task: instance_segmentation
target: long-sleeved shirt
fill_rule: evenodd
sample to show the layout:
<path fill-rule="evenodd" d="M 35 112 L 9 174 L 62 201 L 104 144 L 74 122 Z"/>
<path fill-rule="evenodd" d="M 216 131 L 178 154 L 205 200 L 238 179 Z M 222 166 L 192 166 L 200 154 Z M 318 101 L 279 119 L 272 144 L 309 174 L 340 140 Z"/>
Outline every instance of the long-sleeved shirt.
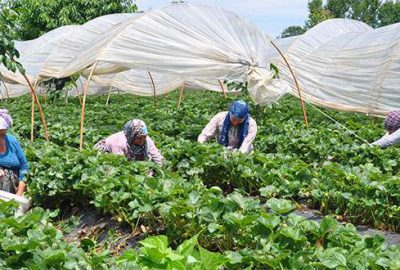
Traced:
<path fill-rule="evenodd" d="M 6 152 L 0 155 L 0 167 L 2 168 L 14 170 L 18 173 L 18 180 L 23 181 L 29 169 L 25 154 L 24 153 L 18 140 L 13 136 L 8 134 L 5 136 L 6 148 Z"/>
<path fill-rule="evenodd" d="M 125 155 L 128 158 L 130 158 L 129 155 L 127 140 L 125 135 L 123 131 L 121 131 L 110 136 L 105 139 L 106 145 L 108 152 L 121 155 Z M 147 135 L 146 139 L 148 150 L 148 152 L 150 159 L 156 163 L 161 166 L 163 163 L 163 157 L 160 152 L 157 148 L 153 140 L 148 136 Z"/>
<path fill-rule="evenodd" d="M 391 134 L 386 133 L 383 137 L 376 141 L 371 144 L 374 145 L 378 146 L 382 148 L 386 148 L 393 145 L 400 144 L 400 129 L 399 129 Z"/>
<path fill-rule="evenodd" d="M 242 144 L 239 148 L 239 144 L 238 127 L 231 125 L 229 129 L 228 134 L 229 139 L 228 146 L 229 147 L 237 149 L 238 148 L 240 152 L 244 153 L 248 153 L 252 151 L 253 147 L 252 143 L 256 136 L 257 130 L 257 126 L 256 121 L 252 118 L 250 118 L 249 125 L 249 130 L 247 135 L 244 139 Z M 229 112 L 225 111 L 217 114 L 213 117 L 205 127 L 200 135 L 199 134 L 198 141 L 199 143 L 203 143 L 209 139 L 214 138 L 218 141 L 218 139 L 222 130 L 224 123 L 226 117 Z"/>

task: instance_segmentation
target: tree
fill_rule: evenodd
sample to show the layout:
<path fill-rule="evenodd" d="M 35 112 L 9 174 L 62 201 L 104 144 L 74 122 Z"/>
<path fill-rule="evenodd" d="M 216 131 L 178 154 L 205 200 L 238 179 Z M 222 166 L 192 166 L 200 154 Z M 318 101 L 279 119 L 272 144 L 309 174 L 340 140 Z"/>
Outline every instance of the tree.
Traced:
<path fill-rule="evenodd" d="M 332 17 L 337 18 L 348 18 L 352 0 L 328 0 L 325 6 L 325 7 L 330 13 Z"/>
<path fill-rule="evenodd" d="M 309 15 L 307 20 L 305 26 L 308 29 L 327 19 L 334 18 L 347 18 L 361 21 L 375 28 L 378 27 L 400 22 L 400 1 L 393 2 L 392 0 L 385 1 L 379 0 L 327 0 L 325 6 L 322 0 L 310 0 L 308 3 Z"/>
<path fill-rule="evenodd" d="M 324 7 L 323 2 L 322 0 L 312 0 L 308 2 L 308 8 L 309 12 L 308 19 L 305 24 L 306 29 L 309 29 L 313 27 L 321 22 L 331 18 L 333 18 L 333 17 L 329 10 Z"/>
<path fill-rule="evenodd" d="M 44 1 L 40 0 L 5 0 L 2 6 L 12 10 L 18 10 L 19 14 L 15 22 L 15 26 L 18 34 L 17 38 L 24 40 L 33 39 L 51 30 L 64 25 L 77 24 L 82 24 L 90 20 L 100 16 L 115 13 L 134 12 L 138 9 L 132 0 L 48 0 Z"/>
<path fill-rule="evenodd" d="M 9 70 L 16 72 L 18 69 L 21 73 L 25 73 L 24 69 L 21 64 L 16 61 L 19 56 L 19 52 L 15 48 L 13 40 L 15 36 L 13 29 L 14 22 L 18 15 L 13 11 L 6 8 L 3 8 L 0 14 L 0 63 Z"/>
<path fill-rule="evenodd" d="M 302 35 L 307 30 L 300 26 L 289 26 L 288 28 L 284 29 L 280 36 L 280 38 L 284 38 L 294 36 Z"/>
<path fill-rule="evenodd" d="M 379 15 L 378 17 L 379 10 L 382 4 L 380 0 L 352 0 L 351 3 L 351 13 L 350 18 L 364 22 L 369 25 L 375 28 L 379 26 Z"/>
<path fill-rule="evenodd" d="M 379 9 L 378 15 L 379 19 L 380 26 L 383 26 L 400 22 L 400 2 L 385 1 L 387 2 L 383 3 Z"/>

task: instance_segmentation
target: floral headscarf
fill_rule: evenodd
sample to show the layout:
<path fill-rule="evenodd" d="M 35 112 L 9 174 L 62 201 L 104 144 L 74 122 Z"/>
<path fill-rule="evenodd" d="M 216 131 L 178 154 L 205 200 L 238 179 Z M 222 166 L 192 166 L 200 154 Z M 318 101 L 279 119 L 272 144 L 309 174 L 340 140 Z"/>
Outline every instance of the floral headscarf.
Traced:
<path fill-rule="evenodd" d="M 142 160 L 146 160 L 149 158 L 148 151 L 147 141 L 142 145 L 137 145 L 133 144 L 133 140 L 137 137 L 139 136 L 143 136 L 147 135 L 147 128 L 145 123 L 141 120 L 137 119 L 134 119 L 127 122 L 124 127 L 124 133 L 127 139 L 129 159 Z"/>
<path fill-rule="evenodd" d="M 400 129 L 400 110 L 396 110 L 398 111 L 390 111 L 385 120 L 385 121 L 384 125 L 386 130 L 391 133 L 392 133 Z"/>
<path fill-rule="evenodd" d="M 7 129 L 11 127 L 13 123 L 11 116 L 8 114 L 8 110 L 6 109 L 0 109 L 0 129 Z"/>

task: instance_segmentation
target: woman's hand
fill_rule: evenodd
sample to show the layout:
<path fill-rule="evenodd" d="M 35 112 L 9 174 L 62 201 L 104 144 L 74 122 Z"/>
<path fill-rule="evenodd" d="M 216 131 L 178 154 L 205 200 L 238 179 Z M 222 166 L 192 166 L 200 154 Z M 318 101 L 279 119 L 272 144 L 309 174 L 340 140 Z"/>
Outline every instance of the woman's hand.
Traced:
<path fill-rule="evenodd" d="M 18 191 L 17 189 L 16 195 L 23 197 L 24 195 L 24 194 L 26 187 L 26 183 L 24 181 L 20 181 L 18 187 Z"/>

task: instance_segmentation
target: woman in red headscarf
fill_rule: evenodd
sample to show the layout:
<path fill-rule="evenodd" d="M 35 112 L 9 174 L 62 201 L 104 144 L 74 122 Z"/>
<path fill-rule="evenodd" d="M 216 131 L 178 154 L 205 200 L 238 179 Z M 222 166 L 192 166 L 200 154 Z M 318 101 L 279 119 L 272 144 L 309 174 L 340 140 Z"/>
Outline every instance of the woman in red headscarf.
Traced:
<path fill-rule="evenodd" d="M 382 148 L 387 148 L 387 147 L 400 144 L 400 110 L 396 111 L 391 111 L 386 117 L 384 125 L 387 132 L 382 138 L 378 140 L 371 144 L 378 146 Z"/>

